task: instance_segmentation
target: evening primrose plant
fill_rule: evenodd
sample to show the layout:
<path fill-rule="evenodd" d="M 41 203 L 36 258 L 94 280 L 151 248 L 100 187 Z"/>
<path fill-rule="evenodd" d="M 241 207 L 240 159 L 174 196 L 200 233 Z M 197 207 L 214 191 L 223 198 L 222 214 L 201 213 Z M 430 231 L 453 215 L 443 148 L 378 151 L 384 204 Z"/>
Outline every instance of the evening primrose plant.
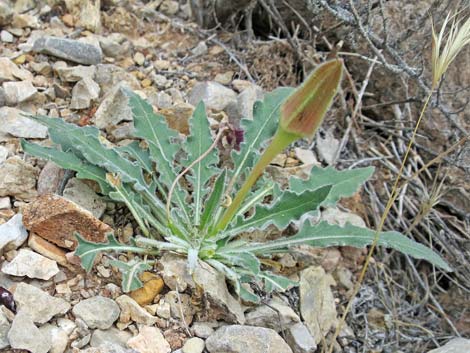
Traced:
<path fill-rule="evenodd" d="M 319 65 L 299 88 L 278 88 L 254 104 L 253 120 L 243 119 L 241 125 L 245 135 L 239 149 L 231 152 L 231 168 L 221 167 L 217 142 L 223 134 L 222 128 L 213 140 L 203 102 L 197 106 L 190 121 L 190 133 L 182 143 L 177 142 L 179 135 L 167 125 L 164 117 L 154 113 L 152 106 L 135 93 L 127 91 L 133 116 L 135 141 L 125 146 L 112 146 L 104 140 L 97 128 L 91 126 L 79 127 L 59 119 L 37 116 L 32 118 L 48 127 L 51 140 L 61 149 L 44 147 L 22 140 L 22 147 L 26 153 L 53 161 L 64 168 L 76 171 L 77 178 L 94 180 L 99 184 L 102 193 L 116 201 L 125 203 L 139 226 L 141 235 L 136 235 L 128 245 L 118 242 L 113 234 L 109 234 L 107 243 L 92 243 L 77 235 L 78 245 L 75 254 L 80 257 L 84 268 L 89 272 L 99 252 L 133 252 L 144 255 L 145 260 L 134 259 L 130 262 L 112 261 L 123 273 L 123 290 L 127 292 L 142 285 L 138 275 L 151 267 L 152 257 L 167 251 L 187 257 L 188 270 L 191 274 L 201 260 L 226 276 L 241 299 L 256 302 L 260 299 L 245 284 L 256 282 L 266 292 L 285 289 L 296 284 L 267 267 L 273 254 L 292 252 L 299 244 L 323 247 L 342 245 L 364 247 L 374 241 L 374 231 L 348 224 L 343 227 L 323 222 L 313 224 L 309 221 L 324 207 L 334 206 L 341 197 L 352 196 L 373 173 L 373 167 L 339 171 L 332 168 L 313 167 L 309 179 L 290 178 L 288 187 L 284 189 L 275 181 L 265 176 L 263 172 L 273 159 L 294 141 L 313 136 L 321 123 L 335 96 L 342 77 L 343 64 L 341 60 L 332 60 Z M 377 243 L 430 262 L 444 269 L 449 269 L 448 265 L 432 250 L 396 232 L 384 232 Z M 255 231 L 265 231 L 269 225 L 284 231 L 290 224 L 298 231 L 293 235 L 266 242 L 251 242 L 241 235 Z"/>

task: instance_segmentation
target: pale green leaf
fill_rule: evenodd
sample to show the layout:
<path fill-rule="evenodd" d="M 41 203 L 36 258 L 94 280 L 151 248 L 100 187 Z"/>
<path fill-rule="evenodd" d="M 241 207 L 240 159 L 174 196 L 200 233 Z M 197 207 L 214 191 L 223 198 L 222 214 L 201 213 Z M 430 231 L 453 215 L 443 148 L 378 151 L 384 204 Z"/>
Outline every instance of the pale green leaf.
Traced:
<path fill-rule="evenodd" d="M 125 262 L 118 260 L 109 260 L 110 264 L 120 269 L 122 276 L 121 287 L 124 293 L 127 293 L 134 290 L 141 288 L 143 285 L 139 277 L 139 274 L 144 271 L 151 270 L 152 266 L 146 262 L 139 259 L 133 259 L 129 262 Z"/>
<path fill-rule="evenodd" d="M 204 209 L 203 213 L 201 217 L 201 222 L 200 229 L 205 231 L 207 227 L 215 223 L 216 219 L 215 211 L 220 204 L 222 200 L 223 194 L 225 187 L 226 170 L 224 170 L 218 177 L 215 182 L 210 195 L 204 205 Z"/>

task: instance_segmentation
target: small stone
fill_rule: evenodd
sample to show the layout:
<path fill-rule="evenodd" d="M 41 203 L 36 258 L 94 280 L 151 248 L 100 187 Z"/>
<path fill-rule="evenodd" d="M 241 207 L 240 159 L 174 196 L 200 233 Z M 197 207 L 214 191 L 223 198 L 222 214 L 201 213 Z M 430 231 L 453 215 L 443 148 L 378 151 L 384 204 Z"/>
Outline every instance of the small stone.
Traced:
<path fill-rule="evenodd" d="M 188 339 L 185 343 L 182 348 L 182 353 L 201 353 L 204 351 L 205 345 L 204 340 L 201 340 L 203 339 L 197 337 L 193 337 L 193 338 Z"/>
<path fill-rule="evenodd" d="M 0 27 L 2 27 L 6 26 L 10 24 L 14 13 L 13 8 L 9 2 L 7 1 L 0 1 Z"/>
<path fill-rule="evenodd" d="M 99 39 L 100 45 L 102 49 L 105 56 L 118 59 L 124 57 L 129 57 L 131 50 L 131 46 L 130 42 L 123 39 L 122 40 L 113 38 L 105 37 L 100 37 Z"/>
<path fill-rule="evenodd" d="M 317 267 L 309 267 L 301 272 L 299 290 L 300 288 L 300 311 L 306 325 L 314 338 L 316 344 L 320 343 L 323 338 L 337 322 L 336 313 L 336 304 L 330 286 L 336 284 L 331 275 L 325 273 L 325 270 L 319 266 Z"/>
<path fill-rule="evenodd" d="M 72 342 L 71 347 L 76 349 L 80 349 L 84 347 L 89 343 L 91 338 L 91 334 L 89 333 L 77 339 Z"/>
<path fill-rule="evenodd" d="M 5 196 L 12 196 L 22 200 L 31 200 L 37 195 L 36 188 L 36 181 L 37 169 L 17 156 L 9 158 L 0 165 L 0 197 Z"/>
<path fill-rule="evenodd" d="M 61 328 L 51 324 L 47 324 L 40 327 L 39 330 L 44 336 L 48 338 L 49 342 L 51 342 L 51 348 L 49 353 L 63 353 L 67 347 L 68 343 L 68 336 L 66 332 Z"/>
<path fill-rule="evenodd" d="M 132 336 L 131 332 L 126 331 L 122 331 L 114 327 L 109 328 L 111 329 L 106 330 L 102 330 L 98 329 L 93 332 L 90 342 L 90 346 L 95 347 L 100 347 L 106 345 L 114 344 L 125 348 L 127 342 Z"/>
<path fill-rule="evenodd" d="M 66 257 L 66 253 L 64 250 L 53 244 L 33 233 L 31 233 L 28 239 L 28 246 L 35 251 L 40 254 L 56 262 L 61 265 L 70 269 L 73 269 L 73 267 L 68 261 Z"/>
<path fill-rule="evenodd" d="M 141 66 L 143 65 L 145 61 L 145 57 L 141 52 L 137 52 L 136 54 L 135 52 L 134 58 L 133 56 L 134 61 L 137 65 Z"/>
<path fill-rule="evenodd" d="M 118 125 L 121 121 L 128 121 L 132 120 L 132 113 L 129 106 L 128 102 L 128 98 L 123 90 L 123 86 L 120 85 L 116 87 L 107 95 L 105 97 L 101 103 L 95 114 L 95 123 L 98 128 L 103 129 L 109 129 L 113 127 Z"/>
<path fill-rule="evenodd" d="M 260 305 L 252 311 L 246 314 L 246 325 L 266 327 L 275 330 L 276 332 L 283 331 L 294 324 L 300 322 L 300 319 L 290 306 L 279 299 L 275 298 L 268 303 L 270 305 Z"/>
<path fill-rule="evenodd" d="M 329 165 L 333 163 L 336 156 L 337 151 L 340 145 L 340 141 L 334 137 L 332 130 L 329 130 L 325 132 L 324 136 L 319 135 L 316 145 L 315 144 L 316 148 L 319 158 L 325 162 Z"/>
<path fill-rule="evenodd" d="M 191 118 L 195 108 L 191 105 L 186 103 L 179 103 L 172 107 L 164 109 L 160 109 L 159 114 L 163 115 L 167 122 L 169 127 L 180 132 L 185 135 L 189 135 L 189 119 Z"/>
<path fill-rule="evenodd" d="M 67 183 L 63 192 L 63 197 L 77 204 L 85 209 L 89 211 L 97 218 L 101 218 L 106 208 L 106 202 L 98 195 L 86 184 L 82 181 L 76 178 L 71 178 Z"/>
<path fill-rule="evenodd" d="M 73 331 L 77 326 L 75 322 L 67 318 L 58 318 L 57 321 L 58 326 L 62 329 L 68 334 L 66 335 L 71 335 Z"/>
<path fill-rule="evenodd" d="M 143 283 L 143 287 L 137 289 L 129 293 L 130 297 L 134 299 L 139 305 L 143 306 L 152 303 L 154 298 L 161 292 L 164 286 L 164 282 L 161 277 L 150 272 L 143 272 L 139 277 Z"/>
<path fill-rule="evenodd" d="M 1 271 L 6 274 L 17 276 L 26 276 L 33 279 L 35 278 L 39 279 L 48 280 L 58 273 L 59 270 L 56 262 L 27 249 L 20 249 L 16 257 L 11 262 L 7 263 L 8 262 L 3 263 Z"/>
<path fill-rule="evenodd" d="M 82 301 L 73 307 L 72 311 L 75 316 L 83 320 L 89 328 L 97 328 L 105 330 L 110 328 L 114 322 L 118 319 L 120 312 L 119 307 L 114 300 L 100 296 L 96 296 Z"/>
<path fill-rule="evenodd" d="M 133 320 L 135 323 L 147 325 L 154 325 L 159 319 L 153 316 L 138 304 L 135 300 L 130 297 L 126 295 L 122 295 L 116 299 L 116 303 L 118 304 L 121 309 L 120 320 L 121 323 L 127 323 Z"/>
<path fill-rule="evenodd" d="M 170 0 L 164 0 L 160 6 L 159 9 L 161 12 L 168 16 L 172 16 L 176 14 L 177 13 L 179 9 L 179 5 L 178 1 Z"/>
<path fill-rule="evenodd" d="M 169 82 L 167 78 L 164 76 L 160 74 L 155 74 L 151 76 L 153 81 L 158 88 L 163 89 L 167 88 L 168 82 Z"/>
<path fill-rule="evenodd" d="M 61 168 L 51 161 L 48 161 L 44 167 L 40 172 L 37 184 L 37 190 L 39 195 L 43 195 L 49 193 L 57 193 L 62 182 L 64 176 L 65 170 Z"/>
<path fill-rule="evenodd" d="M 223 85 L 229 85 L 232 80 L 234 73 L 233 71 L 227 71 L 229 72 L 219 73 L 215 76 L 214 81 L 219 83 Z"/>
<path fill-rule="evenodd" d="M 454 338 L 447 343 L 443 346 L 432 350 L 427 353 L 459 353 L 470 352 L 470 339 L 462 338 Z"/>
<path fill-rule="evenodd" d="M 86 66 L 80 65 L 71 67 L 67 67 L 65 63 L 65 65 L 56 65 L 60 62 L 58 62 L 54 65 L 54 69 L 57 73 L 62 81 L 67 82 L 77 82 L 86 78 L 93 79 L 96 73 L 96 67 L 92 65 L 93 66 Z"/>
<path fill-rule="evenodd" d="M 23 208 L 23 221 L 26 228 L 30 231 L 61 247 L 70 249 L 74 249 L 77 243 L 74 233 L 77 232 L 86 240 L 94 242 L 105 242 L 107 238 L 106 234 L 111 233 L 112 229 L 104 223 L 97 219 L 88 211 L 82 208 L 70 201 L 57 195 L 46 194 L 40 196 Z"/>
<path fill-rule="evenodd" d="M 34 71 L 39 74 L 46 76 L 50 75 L 51 71 L 52 73 L 52 68 L 50 64 L 47 62 L 41 62 L 35 63 L 37 62 L 31 62 L 30 65 L 33 70 Z"/>
<path fill-rule="evenodd" d="M 66 26 L 70 27 L 74 27 L 74 19 L 72 15 L 70 14 L 66 14 L 61 17 L 62 21 Z"/>
<path fill-rule="evenodd" d="M 16 64 L 9 59 L 5 57 L 0 57 L 0 83 L 6 81 L 13 81 L 17 79 L 25 81 L 32 81 L 33 75 L 28 71 L 24 69 L 19 68 Z"/>
<path fill-rule="evenodd" d="M 12 26 L 15 28 L 38 28 L 40 27 L 38 19 L 38 17 L 28 14 L 14 14 L 12 22 Z"/>
<path fill-rule="evenodd" d="M 165 302 L 169 304 L 170 308 L 171 316 L 176 319 L 183 320 L 189 325 L 192 321 L 195 314 L 194 306 L 192 305 L 191 298 L 188 294 L 181 293 L 181 294 L 176 291 L 169 291 L 165 296 Z"/>
<path fill-rule="evenodd" d="M 307 165 L 314 165 L 319 166 L 320 164 L 317 159 L 313 151 L 307 149 L 295 148 L 294 151 L 296 158 L 304 164 Z"/>
<path fill-rule="evenodd" d="M 151 86 L 152 85 L 152 81 L 149 79 L 147 78 L 141 81 L 141 83 L 143 88 L 147 88 Z"/>
<path fill-rule="evenodd" d="M 100 48 L 90 44 L 81 42 L 77 40 L 48 36 L 37 39 L 34 43 L 33 50 L 40 53 L 47 54 L 67 60 L 86 65 L 95 65 L 100 63 L 102 59 L 102 53 Z"/>
<path fill-rule="evenodd" d="M 101 27 L 101 16 L 100 9 L 101 1 L 75 0 L 66 0 L 65 3 L 68 10 L 76 21 L 76 26 L 82 27 L 88 30 L 96 33 L 100 31 Z"/>
<path fill-rule="evenodd" d="M 205 339 L 206 339 L 215 332 L 211 324 L 203 322 L 197 322 L 192 325 L 192 330 L 195 336 Z"/>
<path fill-rule="evenodd" d="M 11 209 L 11 201 L 9 197 L 1 197 L 0 200 L 0 209 Z M 7 236 L 4 236 L 0 235 L 0 239 L 2 239 L 2 241 L 0 241 L 0 250 L 2 247 L 1 243 L 2 244 L 5 238 L 6 240 Z M 0 163 L 4 162 L 3 161 L 2 162 L 0 157 Z M 0 151 L 1 153 L 1 148 Z M 0 231 L 1 233 L 1 229 Z"/>
<path fill-rule="evenodd" d="M 72 93 L 72 99 L 70 105 L 70 109 L 85 109 L 90 107 L 91 102 L 99 98 L 100 89 L 99 85 L 90 78 L 86 77 L 78 82 L 73 88 Z"/>
<path fill-rule="evenodd" d="M 166 60 L 155 60 L 153 64 L 154 64 L 154 67 L 158 70 L 168 70 L 170 67 L 170 61 Z"/>
<path fill-rule="evenodd" d="M 170 353 L 171 351 L 170 346 L 162 334 L 159 328 L 151 326 L 143 326 L 138 335 L 130 339 L 127 343 L 127 345 L 140 353 Z"/>
<path fill-rule="evenodd" d="M 19 247 L 24 243 L 28 236 L 27 232 L 23 225 L 22 218 L 22 214 L 16 214 L 7 222 L 1 225 L 0 226 L 0 250 L 7 248 L 8 250 L 15 249 Z M 10 203 L 9 198 L 6 198 Z"/>
<path fill-rule="evenodd" d="M 314 353 L 317 348 L 315 341 L 309 331 L 307 327 L 302 323 L 296 323 L 288 328 L 285 334 L 287 343 L 289 344 L 293 351 L 293 353 Z"/>
<path fill-rule="evenodd" d="M 202 41 L 200 42 L 199 42 L 197 46 L 192 49 L 191 51 L 194 56 L 201 56 L 206 54 L 208 50 L 208 48 L 206 42 Z"/>
<path fill-rule="evenodd" d="M 0 40 L 3 42 L 8 43 L 12 43 L 14 40 L 14 36 L 9 32 L 5 30 L 2 30 L 0 33 Z"/>
<path fill-rule="evenodd" d="M 122 68 L 118 66 L 110 64 L 101 64 L 96 67 L 95 83 L 96 82 L 99 84 L 103 92 L 109 92 L 119 86 L 125 85 L 129 88 L 134 90 L 138 90 L 141 88 L 138 80 L 133 75 Z M 130 118 L 126 119 L 129 120 Z"/>
<path fill-rule="evenodd" d="M 156 312 L 155 310 L 156 315 L 164 319 L 170 319 L 171 315 L 171 308 L 170 304 L 163 301 L 162 301 L 158 304 L 156 304 Z"/>
<path fill-rule="evenodd" d="M 237 97 L 236 93 L 232 90 L 216 82 L 208 81 L 210 82 L 204 82 L 198 83 L 194 86 L 189 95 L 189 103 L 195 106 L 202 100 L 205 104 L 208 109 L 213 109 L 217 111 L 223 110 L 232 102 L 236 103 Z"/>
<path fill-rule="evenodd" d="M 220 328 L 206 340 L 206 348 L 211 353 L 219 353 L 223 352 L 238 353 L 246 353 L 248 349 L 250 353 L 292 353 L 291 349 L 278 333 L 271 329 L 259 327 L 238 325 L 234 325 L 230 326 L 224 326 Z"/>
<path fill-rule="evenodd" d="M 18 109 L 9 107 L 0 107 L 0 119 L 1 123 L 0 128 L 0 132 L 5 133 L 11 135 L 15 137 L 30 138 L 38 138 L 43 139 L 47 137 L 47 127 L 37 122 L 22 115 L 26 113 Z"/>
<path fill-rule="evenodd" d="M 15 105 L 21 103 L 30 99 L 36 95 L 37 90 L 30 81 L 21 81 L 19 82 L 4 82 L 2 86 L 4 90 L 5 94 L 6 102 L 9 105 Z"/>
<path fill-rule="evenodd" d="M 24 54 L 17 56 L 13 61 L 15 64 L 20 65 L 24 64 L 26 61 L 26 55 Z"/>
<path fill-rule="evenodd" d="M 22 349 L 30 351 L 32 353 L 47 353 L 51 347 L 51 343 L 48 337 L 41 332 L 34 324 L 30 316 L 25 311 L 20 311 L 16 314 L 12 323 L 10 331 L 8 333 L 8 338 L 10 345 L 13 349 Z"/>
<path fill-rule="evenodd" d="M 22 311 L 28 313 L 34 323 L 43 324 L 51 320 L 54 316 L 66 314 L 70 308 L 70 304 L 64 300 L 60 298 L 53 297 L 40 289 L 28 284 L 22 282 L 18 284 L 14 293 L 14 299 L 18 306 L 18 311 Z"/>
<path fill-rule="evenodd" d="M 1 309 L 0 312 L 0 349 L 4 349 L 10 345 L 7 336 L 11 326 L 9 321 L 7 317 Z"/>

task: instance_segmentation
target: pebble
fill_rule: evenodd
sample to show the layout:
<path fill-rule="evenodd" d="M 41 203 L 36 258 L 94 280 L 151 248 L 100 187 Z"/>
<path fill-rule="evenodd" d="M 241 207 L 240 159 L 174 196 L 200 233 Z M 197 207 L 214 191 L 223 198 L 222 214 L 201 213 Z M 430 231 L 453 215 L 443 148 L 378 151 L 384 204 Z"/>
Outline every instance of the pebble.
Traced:
<path fill-rule="evenodd" d="M 76 83 L 72 90 L 72 97 L 71 102 L 69 107 L 72 109 L 85 109 L 90 107 L 91 103 L 99 98 L 100 88 L 98 84 L 89 77 L 85 77 L 85 78 Z"/>
<path fill-rule="evenodd" d="M 7 2 L 0 1 L 0 27 L 6 26 L 11 23 L 11 21 L 13 17 L 14 12 L 12 6 Z"/>
<path fill-rule="evenodd" d="M 1 197 L 0 200 L 0 209 L 11 209 L 11 201 L 9 197 Z M 0 163 L 4 162 L 1 159 L 1 155 L 0 156 Z M 5 239 L 5 237 L 0 236 L 0 238 Z M 0 246 L 0 250 L 2 248 L 1 244 Z M 0 148 L 0 152 L 1 154 L 1 149 Z M 0 244 L 2 243 L 1 241 Z"/>
<path fill-rule="evenodd" d="M 55 63 L 53 69 L 58 74 L 60 79 L 65 82 L 77 82 L 83 79 L 87 78 L 94 79 L 96 72 L 96 66 L 88 66 L 80 65 L 71 67 L 67 67 L 66 63 L 60 61 Z"/>
<path fill-rule="evenodd" d="M 188 99 L 189 103 L 195 106 L 202 100 L 205 104 L 207 108 L 212 109 L 219 111 L 224 110 L 231 102 L 236 104 L 237 98 L 236 93 L 232 90 L 216 82 L 209 81 L 207 82 L 202 82 L 198 83 L 194 86 L 189 94 L 189 98 Z"/>
<path fill-rule="evenodd" d="M 145 56 L 140 52 L 136 52 L 138 53 L 135 53 L 133 58 L 136 64 L 140 66 L 142 66 L 145 62 Z"/>
<path fill-rule="evenodd" d="M 20 200 L 31 200 L 37 195 L 36 188 L 36 181 L 37 169 L 17 156 L 9 158 L 0 165 L 0 197 L 7 196 L 13 196 Z"/>
<path fill-rule="evenodd" d="M 65 249 L 64 250 L 33 233 L 30 233 L 28 240 L 28 245 L 31 249 L 40 254 L 56 262 L 61 265 L 70 269 L 71 270 L 75 270 L 71 264 L 67 261 Z"/>
<path fill-rule="evenodd" d="M 69 311 L 71 306 L 68 302 L 60 298 L 54 297 L 40 289 L 31 285 L 22 282 L 17 285 L 14 295 L 14 298 L 18 306 L 18 310 L 21 311 L 27 312 L 35 323 L 43 324 L 49 321 L 55 316 L 63 315 Z"/>
<path fill-rule="evenodd" d="M 98 108 L 95 114 L 95 123 L 98 128 L 107 130 L 116 126 L 123 121 L 128 121 L 132 119 L 132 113 L 128 103 L 128 99 L 123 90 L 123 86 L 119 85 L 111 90 L 105 97 Z"/>
<path fill-rule="evenodd" d="M 246 353 L 248 348 L 250 353 L 293 353 L 291 349 L 278 333 L 271 329 L 259 327 L 239 325 L 233 325 L 229 326 L 224 326 L 220 328 L 206 340 L 206 347 L 209 353 L 218 353 L 222 352 L 239 353 Z"/>
<path fill-rule="evenodd" d="M 95 65 L 100 63 L 102 59 L 102 53 L 100 48 L 93 45 L 76 40 L 56 37 L 46 36 L 38 39 L 34 42 L 33 51 L 54 56 L 59 58 L 86 65 Z"/>
<path fill-rule="evenodd" d="M 2 86 L 4 90 L 5 94 L 6 103 L 9 105 L 14 105 L 18 104 L 28 100 L 32 98 L 37 94 L 37 90 L 30 81 L 21 81 L 17 82 L 4 82 Z"/>
<path fill-rule="evenodd" d="M 214 333 L 214 330 L 211 324 L 204 322 L 195 322 L 191 327 L 193 332 L 195 336 L 205 339 L 207 339 L 210 335 Z"/>
<path fill-rule="evenodd" d="M 138 335 L 130 339 L 127 343 L 128 347 L 132 348 L 140 353 L 170 353 L 171 351 L 170 346 L 162 334 L 159 328 L 152 326 L 143 326 L 140 330 Z"/>
<path fill-rule="evenodd" d="M 30 351 L 32 353 L 47 353 L 51 347 L 51 343 L 47 336 L 38 329 L 34 324 L 30 316 L 24 311 L 20 311 L 16 314 L 12 323 L 10 331 L 8 333 L 8 338 L 10 345 L 13 349 L 22 349 Z"/>
<path fill-rule="evenodd" d="M 138 304 L 135 300 L 130 297 L 126 295 L 121 295 L 116 299 L 116 303 L 118 304 L 121 310 L 120 319 L 119 321 L 122 323 L 128 323 L 132 321 L 139 324 L 147 325 L 151 325 L 155 324 L 159 319 L 153 316 Z"/>
<path fill-rule="evenodd" d="M 11 326 L 9 321 L 7 317 L 1 309 L 0 312 L 0 349 L 6 348 L 10 345 L 7 336 Z"/>
<path fill-rule="evenodd" d="M 46 62 L 41 62 L 35 63 L 37 62 L 31 62 L 30 65 L 33 70 L 34 71 L 39 74 L 46 76 L 47 76 L 52 72 L 52 68 L 50 64 Z"/>
<path fill-rule="evenodd" d="M 126 344 L 129 339 L 132 338 L 132 334 L 127 331 L 122 331 L 114 327 L 112 327 L 107 330 L 102 330 L 98 329 L 93 332 L 91 338 L 90 342 L 90 346 L 95 347 L 101 347 L 99 346 L 114 344 L 122 347 L 126 347 Z"/>
<path fill-rule="evenodd" d="M 15 249 L 19 247 L 24 243 L 28 236 L 28 233 L 23 225 L 22 218 L 22 214 L 16 214 L 7 222 L 1 225 L 0 226 L 0 250 L 4 249 L 8 250 Z M 10 200 L 7 196 L 6 198 L 2 198 L 2 200 L 6 200 L 8 202 L 8 206 L 10 206 Z"/>
<path fill-rule="evenodd" d="M 17 79 L 25 81 L 32 81 L 33 77 L 32 73 L 27 70 L 19 68 L 14 62 L 9 59 L 5 57 L 0 57 L 0 82 L 9 81 L 13 81 Z"/>
<path fill-rule="evenodd" d="M 193 337 L 193 338 L 188 339 L 185 343 L 182 348 L 182 353 L 201 353 L 203 352 L 205 347 L 205 343 L 203 339 L 197 337 Z"/>
<path fill-rule="evenodd" d="M 246 314 L 246 325 L 257 326 L 271 328 L 277 332 L 282 331 L 296 323 L 300 322 L 300 319 L 290 306 L 279 299 L 275 298 L 266 305 L 260 305 L 252 311 Z"/>
<path fill-rule="evenodd" d="M 314 353 L 317 348 L 315 341 L 308 329 L 303 323 L 297 323 L 288 327 L 285 333 L 285 337 L 287 342 L 292 349 L 294 353 Z"/>
<path fill-rule="evenodd" d="M 66 350 L 68 343 L 69 338 L 66 331 L 61 328 L 51 324 L 47 324 L 40 327 L 39 330 L 51 343 L 51 348 L 48 353 L 62 353 Z"/>
<path fill-rule="evenodd" d="M 47 137 L 47 127 L 37 122 L 22 115 L 26 113 L 18 109 L 9 107 L 0 107 L 0 120 L 2 123 L 0 126 L 0 132 L 5 133 L 11 135 L 15 137 L 30 138 L 34 138 L 43 139 Z"/>
<path fill-rule="evenodd" d="M 22 248 L 12 261 L 3 263 L 1 270 L 3 273 L 16 276 L 26 276 L 33 279 L 39 279 L 48 280 L 58 273 L 59 269 L 56 262 L 45 257 L 30 250 Z"/>
<path fill-rule="evenodd" d="M 100 296 L 96 296 L 82 301 L 75 305 L 72 310 L 73 314 L 84 321 L 89 328 L 96 328 L 104 330 L 109 329 L 118 318 L 120 313 L 119 307 L 114 300 Z"/>
<path fill-rule="evenodd" d="M 3 42 L 8 43 L 12 43 L 14 40 L 14 36 L 9 32 L 5 30 L 2 30 L 0 33 L 0 40 Z"/>

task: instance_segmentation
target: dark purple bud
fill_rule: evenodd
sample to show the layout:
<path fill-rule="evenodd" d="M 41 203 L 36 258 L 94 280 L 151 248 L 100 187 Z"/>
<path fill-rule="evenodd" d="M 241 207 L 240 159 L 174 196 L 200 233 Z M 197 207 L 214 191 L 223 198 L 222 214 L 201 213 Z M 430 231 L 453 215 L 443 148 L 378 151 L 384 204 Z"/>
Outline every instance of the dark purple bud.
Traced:
<path fill-rule="evenodd" d="M 7 308 L 14 313 L 16 313 L 16 304 L 13 298 L 13 294 L 11 292 L 4 288 L 0 286 L 0 305 L 4 305 Z"/>

